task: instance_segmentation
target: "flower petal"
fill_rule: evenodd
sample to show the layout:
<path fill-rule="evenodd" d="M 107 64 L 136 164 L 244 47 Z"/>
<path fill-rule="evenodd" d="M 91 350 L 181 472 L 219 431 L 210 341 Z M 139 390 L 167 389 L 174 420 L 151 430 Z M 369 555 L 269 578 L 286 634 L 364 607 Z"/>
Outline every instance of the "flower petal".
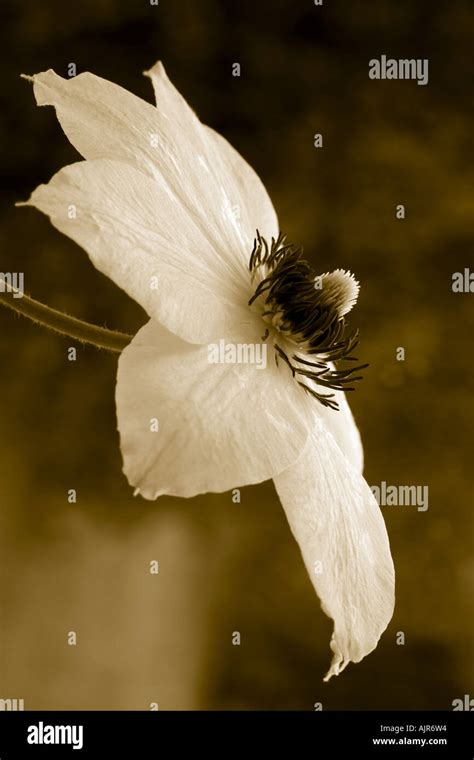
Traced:
<path fill-rule="evenodd" d="M 337 411 L 319 404 L 316 408 L 317 414 L 323 421 L 328 430 L 334 437 L 342 452 L 361 475 L 363 471 L 363 449 L 360 434 L 356 424 L 345 393 L 341 391 L 331 391 L 334 395 L 339 407 Z M 313 386 L 317 390 L 324 393 L 325 389 L 306 378 L 306 385 Z"/>
<path fill-rule="evenodd" d="M 187 211 L 217 257 L 226 258 L 228 268 L 236 283 L 242 283 L 253 243 L 257 218 L 248 219 L 246 213 L 246 199 L 241 196 L 242 185 L 232 179 L 217 143 L 168 79 L 161 64 L 156 64 L 150 73 L 159 92 L 159 108 L 151 105 L 119 86 L 87 72 L 66 80 L 49 70 L 31 77 L 38 105 L 53 105 L 63 129 L 71 142 L 86 159 L 106 158 L 128 162 L 147 175 L 160 180 Z M 161 223 L 161 211 L 156 209 L 157 224 Z M 268 223 L 264 218 L 262 227 Z"/>
<path fill-rule="evenodd" d="M 208 347 L 185 343 L 151 320 L 138 333 L 120 356 L 116 394 L 117 411 L 125 473 L 129 481 L 144 498 L 154 499 L 163 494 L 188 497 L 201 493 L 223 491 L 268 479 L 294 462 L 304 447 L 308 433 L 304 392 L 275 366 L 272 350 L 265 368 L 258 369 L 256 364 L 231 364 L 209 363 Z M 244 343 L 257 343 L 261 338 L 249 330 Z M 153 419 L 158 430 L 153 432 Z"/>
<path fill-rule="evenodd" d="M 216 146 L 221 155 L 225 170 L 225 174 L 222 180 L 225 186 L 232 187 L 232 197 L 240 200 L 234 207 L 236 219 L 242 230 L 242 234 L 247 236 L 247 240 L 253 245 L 256 229 L 268 241 L 279 236 L 279 226 L 277 216 L 270 198 L 265 187 L 256 172 L 232 146 L 225 138 L 210 127 L 206 127 L 207 133 Z"/>
<path fill-rule="evenodd" d="M 278 236 L 279 229 L 277 217 L 273 205 L 263 184 L 254 170 L 230 144 L 226 139 L 209 127 L 205 126 L 206 134 L 219 155 L 222 163 L 218 164 L 219 182 L 223 187 L 227 188 L 233 203 L 234 216 L 242 231 L 242 235 L 247 238 L 247 246 L 253 244 L 256 228 L 267 241 Z M 168 112 L 178 108 L 180 112 L 179 124 L 188 123 L 190 128 L 196 117 L 168 79 L 163 64 L 159 61 L 149 70 L 143 73 L 152 80 L 157 108 L 161 111 Z"/>
<path fill-rule="evenodd" d="M 318 418 L 300 458 L 284 472 L 273 479 L 286 513 L 293 534 L 300 547 L 307 570 L 321 600 L 323 611 L 335 620 L 331 645 L 334 655 L 326 680 L 342 671 L 349 661 L 358 662 L 375 648 L 393 613 L 394 601 L 394 572 L 386 530 L 380 509 L 366 482 L 344 455 L 332 435 Z"/>
<path fill-rule="evenodd" d="M 33 193 L 28 202 L 50 216 L 52 223 L 86 250 L 97 268 L 122 288 L 154 318 L 190 342 L 202 342 L 224 333 L 230 337 L 239 332 L 241 322 L 249 322 L 255 317 L 247 306 L 245 292 L 235 286 L 229 277 L 225 261 L 218 259 L 200 230 L 183 208 L 160 182 L 142 174 L 128 164 L 105 159 L 78 162 L 61 170 L 45 185 L 40 185 Z"/>

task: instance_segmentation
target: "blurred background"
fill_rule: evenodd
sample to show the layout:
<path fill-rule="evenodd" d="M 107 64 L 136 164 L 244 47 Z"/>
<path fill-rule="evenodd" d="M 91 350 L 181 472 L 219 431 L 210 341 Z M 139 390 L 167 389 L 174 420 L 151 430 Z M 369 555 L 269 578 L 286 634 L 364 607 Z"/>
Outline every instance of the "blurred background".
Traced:
<path fill-rule="evenodd" d="M 375 652 L 326 685 L 321 681 L 330 661 L 331 621 L 322 613 L 271 483 L 243 489 L 237 505 L 228 493 L 183 500 L 163 497 L 153 504 L 135 497 L 122 474 L 113 398 L 118 356 L 78 346 L 77 362 L 67 361 L 67 348 L 74 344 L 0 307 L 1 416 L 0 433 L 0 698 L 24 698 L 26 709 L 148 709 L 153 702 L 163 709 L 312 709 L 317 701 L 326 709 L 451 709 L 452 701 L 473 692 L 472 357 L 474 295 L 452 293 L 452 273 L 474 265 L 472 134 L 467 98 L 473 75 L 471 3 L 393 2 L 328 2 L 317 8 L 312 0 L 240 2 L 165 0 L 84 0 L 78 3 L 3 0 L 0 46 L 3 56 L 1 98 L 1 271 L 25 272 L 25 291 L 48 304 L 95 323 L 134 333 L 147 319 L 143 311 L 91 265 L 85 252 L 57 232 L 37 210 L 13 207 L 62 166 L 80 159 L 60 129 L 52 108 L 36 108 L 31 87 L 18 76 L 50 68 L 67 77 L 68 63 L 111 80 L 152 102 L 151 84 L 140 73 L 162 58 L 171 79 L 204 121 L 222 133 L 256 169 L 269 191 L 288 239 L 302 245 L 318 272 L 349 267 L 363 284 L 351 322 L 362 330 L 359 357 L 372 365 L 350 401 L 363 436 L 368 484 L 429 485 L 429 510 L 383 506 L 397 572 L 397 604 L 394 618 Z M 397 58 L 429 58 L 429 83 L 368 80 L 368 60 L 383 54 Z M 395 219 L 396 204 L 406 205 L 406 219 Z M 323 133 L 323 149 L 313 147 L 314 133 Z M 77 504 L 68 504 L 67 491 L 77 489 Z M 159 575 L 149 574 L 151 560 L 159 561 Z M 241 632 L 241 646 L 232 646 L 232 632 Z M 69 631 L 76 631 L 77 646 L 68 646 Z M 241 77 L 231 76 L 234 62 L 241 64 Z M 405 348 L 405 361 L 396 361 L 397 347 Z M 397 645 L 397 632 L 405 633 L 405 645 Z"/>

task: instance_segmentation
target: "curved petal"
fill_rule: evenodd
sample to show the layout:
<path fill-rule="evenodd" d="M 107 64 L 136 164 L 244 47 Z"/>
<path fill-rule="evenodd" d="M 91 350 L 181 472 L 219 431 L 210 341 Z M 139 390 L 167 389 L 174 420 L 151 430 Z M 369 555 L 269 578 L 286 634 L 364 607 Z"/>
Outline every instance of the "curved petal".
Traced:
<path fill-rule="evenodd" d="M 239 229 L 241 237 L 245 240 L 246 266 L 249 258 L 248 252 L 253 244 L 256 228 L 267 240 L 278 236 L 279 229 L 277 217 L 271 201 L 265 188 L 257 174 L 235 149 L 231 146 L 225 138 L 211 128 L 201 124 L 192 110 L 172 84 L 168 78 L 163 64 L 159 61 L 149 70 L 144 72 L 151 80 L 153 86 L 157 108 L 160 113 L 174 113 L 178 124 L 186 126 L 187 130 L 203 129 L 214 158 L 214 167 L 215 179 L 228 195 L 235 222 Z"/>
<path fill-rule="evenodd" d="M 279 226 L 277 216 L 273 205 L 264 185 L 255 171 L 231 145 L 225 138 L 210 127 L 206 127 L 207 134 L 214 143 L 221 155 L 225 168 L 224 185 L 232 188 L 232 196 L 239 199 L 234 209 L 237 222 L 241 227 L 243 235 L 247 236 L 248 245 L 252 248 L 256 229 L 268 241 L 279 236 Z"/>
<path fill-rule="evenodd" d="M 33 193 L 28 202 L 50 216 L 52 223 L 86 250 L 95 266 L 123 289 L 146 310 L 148 314 L 188 341 L 197 343 L 212 339 L 215 334 L 232 336 L 241 330 L 240 325 L 255 318 L 246 303 L 246 293 L 235 288 L 228 277 L 224 262 L 216 258 L 206 239 L 191 218 L 160 182 L 142 174 L 128 164 L 105 159 L 78 162 L 61 170 L 45 185 L 40 185 Z"/>
<path fill-rule="evenodd" d="M 266 480 L 295 461 L 304 447 L 308 433 L 304 392 L 294 383 L 289 382 L 287 373 L 277 370 L 272 351 L 264 368 L 259 369 L 256 364 L 210 363 L 208 346 L 196 346 L 184 342 L 151 320 L 139 332 L 122 353 L 119 362 L 116 396 L 117 412 L 125 474 L 130 482 L 143 497 L 153 499 L 164 494 L 187 497 L 206 492 L 218 492 Z M 259 334 L 249 331 L 243 340 L 247 344 L 260 342 Z M 158 429 L 151 431 L 151 419 Z"/>
<path fill-rule="evenodd" d="M 54 105 L 62 127 L 70 141 L 86 159 L 110 159 L 126 162 L 166 186 L 168 194 L 181 204 L 191 217 L 217 258 L 225 259 L 229 275 L 239 286 L 247 283 L 246 269 L 255 235 L 255 219 L 249 220 L 245 214 L 246 202 L 242 197 L 239 181 L 233 181 L 215 140 L 211 139 L 207 130 L 168 79 L 161 64 L 156 64 L 150 73 L 159 95 L 158 108 L 146 102 L 119 86 L 87 72 L 66 80 L 49 70 L 31 77 L 38 105 Z M 156 209 L 157 224 L 161 221 L 160 209 Z"/>
<path fill-rule="evenodd" d="M 300 547 L 307 570 L 321 600 L 323 611 L 335 620 L 331 646 L 334 654 L 330 669 L 325 680 L 340 673 L 350 661 L 357 662 L 375 648 L 393 613 L 394 601 L 394 572 L 386 529 L 379 507 L 365 480 L 345 457 L 331 434 L 319 419 L 310 435 L 302 456 L 283 473 L 273 479 L 286 513 L 293 534 Z"/>
<path fill-rule="evenodd" d="M 332 391 L 339 406 L 339 410 L 334 410 L 328 407 L 318 404 L 317 409 L 317 416 L 322 419 L 329 432 L 333 435 L 342 452 L 348 459 L 360 474 L 362 474 L 364 461 L 362 444 L 360 434 L 356 424 L 345 393 L 341 391 L 336 390 Z M 306 379 L 306 384 L 313 385 L 313 380 Z M 325 390 L 315 384 L 315 388 L 320 391 Z"/>

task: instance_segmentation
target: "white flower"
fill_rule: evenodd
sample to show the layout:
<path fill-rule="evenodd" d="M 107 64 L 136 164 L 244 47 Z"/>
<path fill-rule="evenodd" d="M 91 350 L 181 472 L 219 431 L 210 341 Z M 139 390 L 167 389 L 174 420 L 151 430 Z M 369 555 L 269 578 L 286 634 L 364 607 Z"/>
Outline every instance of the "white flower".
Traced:
<path fill-rule="evenodd" d="M 157 101 L 156 108 L 118 86 L 86 72 L 66 81 L 50 70 L 32 77 L 37 104 L 54 106 L 67 137 L 86 160 L 61 169 L 48 184 L 37 187 L 28 202 L 50 216 L 52 223 L 86 250 L 95 266 L 141 304 L 151 318 L 119 357 L 116 403 L 125 474 L 138 493 L 151 500 L 163 494 L 187 497 L 206 492 L 220 492 L 272 478 L 325 612 L 334 619 L 333 658 L 327 678 L 338 673 L 351 661 L 358 662 L 374 648 L 392 616 L 394 601 L 394 573 L 386 531 L 380 510 L 363 476 L 360 438 L 342 389 L 353 373 L 335 370 L 332 361 L 347 356 L 356 343 L 356 335 L 343 337 L 344 318 L 358 296 L 358 285 L 350 274 L 339 271 L 316 278 L 297 250 L 280 236 L 275 210 L 258 176 L 225 139 L 201 123 L 167 77 L 160 62 L 149 71 Z M 264 372 L 253 364 L 208 363 L 208 343 L 223 340 L 240 344 L 266 343 L 270 356 Z M 149 421 L 157 419 L 159 432 L 153 432 Z"/>

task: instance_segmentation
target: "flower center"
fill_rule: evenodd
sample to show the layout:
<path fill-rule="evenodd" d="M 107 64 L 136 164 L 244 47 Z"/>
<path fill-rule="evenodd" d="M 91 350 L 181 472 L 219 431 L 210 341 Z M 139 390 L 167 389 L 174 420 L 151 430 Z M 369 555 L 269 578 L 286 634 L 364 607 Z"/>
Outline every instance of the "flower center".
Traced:
<path fill-rule="evenodd" d="M 335 394 L 321 394 L 315 386 L 321 386 L 334 390 L 355 390 L 350 384 L 362 378 L 356 374 L 368 364 L 341 370 L 335 369 L 333 363 L 342 360 L 353 362 L 358 361 L 351 353 L 358 343 L 358 330 L 346 335 L 346 325 L 345 316 L 357 300 L 359 285 L 351 273 L 340 269 L 317 276 L 303 256 L 303 248 L 285 243 L 286 237 L 281 233 L 269 245 L 257 230 L 249 265 L 253 283 L 257 283 L 255 291 L 248 304 L 259 311 L 266 325 L 264 341 L 272 334 L 275 351 L 275 361 L 283 360 L 290 368 L 292 375 L 303 388 L 325 406 L 338 410 L 338 403 L 334 400 Z"/>

